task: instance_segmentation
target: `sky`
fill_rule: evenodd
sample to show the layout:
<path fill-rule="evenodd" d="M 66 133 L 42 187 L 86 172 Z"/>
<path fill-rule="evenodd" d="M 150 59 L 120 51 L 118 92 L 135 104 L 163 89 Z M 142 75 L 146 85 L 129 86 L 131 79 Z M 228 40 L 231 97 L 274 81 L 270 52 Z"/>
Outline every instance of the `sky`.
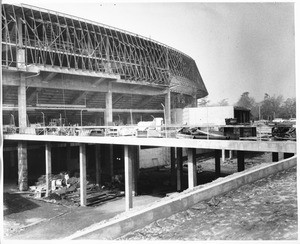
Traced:
<path fill-rule="evenodd" d="M 228 3 L 218 2 L 214 3 L 208 2 L 140 2 L 108 1 L 49 0 L 3 0 L 3 3 L 24 3 L 65 13 L 119 28 L 156 40 L 181 51 L 192 57 L 196 63 L 209 94 L 207 99 L 213 104 L 227 98 L 230 105 L 236 103 L 243 92 L 248 92 L 257 102 L 262 101 L 265 93 L 276 96 L 283 95 L 284 99 L 291 97 L 296 97 L 295 64 L 295 41 L 294 8 L 293 3 L 281 2 L 282 3 L 266 2 L 239 3 L 233 2 Z"/>

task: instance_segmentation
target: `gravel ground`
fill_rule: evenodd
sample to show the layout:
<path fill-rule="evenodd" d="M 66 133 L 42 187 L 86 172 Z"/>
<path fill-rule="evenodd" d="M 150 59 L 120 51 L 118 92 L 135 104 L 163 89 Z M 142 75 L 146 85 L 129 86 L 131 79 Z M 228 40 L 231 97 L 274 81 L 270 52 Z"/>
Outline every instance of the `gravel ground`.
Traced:
<path fill-rule="evenodd" d="M 297 206 L 296 173 L 296 166 L 255 182 L 241 187 L 224 195 L 213 198 L 209 201 L 204 201 L 197 204 L 185 211 L 173 215 L 167 218 L 156 221 L 149 225 L 141 229 L 131 232 L 117 240 L 297 240 L 298 236 Z"/>

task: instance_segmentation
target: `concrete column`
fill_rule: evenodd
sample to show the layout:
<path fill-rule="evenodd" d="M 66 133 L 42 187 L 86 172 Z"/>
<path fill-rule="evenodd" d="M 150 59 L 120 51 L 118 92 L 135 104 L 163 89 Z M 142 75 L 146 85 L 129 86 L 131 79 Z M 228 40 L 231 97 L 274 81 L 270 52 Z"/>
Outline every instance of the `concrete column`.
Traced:
<path fill-rule="evenodd" d="M 193 189 L 196 185 L 197 187 L 197 179 L 196 162 L 196 149 L 194 148 L 188 148 L 188 187 L 189 189 Z"/>
<path fill-rule="evenodd" d="M 46 170 L 46 196 L 50 196 L 49 195 L 51 188 L 51 184 L 50 179 L 52 172 L 51 155 L 51 143 L 49 142 L 48 141 L 45 145 L 45 154 Z"/>
<path fill-rule="evenodd" d="M 18 144 L 18 183 L 19 189 L 20 191 L 24 191 L 28 190 L 28 171 L 27 152 L 27 143 L 24 141 L 19 141 Z"/>
<path fill-rule="evenodd" d="M 108 159 L 110 174 L 112 180 L 114 176 L 114 167 L 113 152 L 113 145 L 111 144 L 109 146 Z"/>
<path fill-rule="evenodd" d="M 79 149 L 79 155 L 80 163 L 79 161 L 80 167 L 80 205 L 82 206 L 86 206 L 86 145 L 84 144 L 80 144 Z"/>
<path fill-rule="evenodd" d="M 284 153 L 283 156 L 284 159 L 286 159 L 294 156 L 294 154 L 292 153 Z"/>
<path fill-rule="evenodd" d="M 221 156 L 221 150 L 215 150 L 215 173 L 217 177 L 219 177 L 221 172 L 220 158 Z"/>
<path fill-rule="evenodd" d="M 182 191 L 183 189 L 183 184 L 182 180 L 183 176 L 183 165 L 182 152 L 182 148 L 177 148 L 177 191 Z"/>
<path fill-rule="evenodd" d="M 175 148 L 173 147 L 171 147 L 170 151 L 171 155 L 170 159 L 171 157 L 171 185 L 175 185 L 176 178 L 175 163 L 176 160 L 175 155 Z"/>
<path fill-rule="evenodd" d="M 18 88 L 18 111 L 19 129 L 19 133 L 24 133 L 27 126 L 27 122 L 26 103 L 26 82 L 23 74 L 21 74 L 20 77 L 20 84 Z"/>
<path fill-rule="evenodd" d="M 106 94 L 106 108 L 105 112 L 104 119 L 105 126 L 112 125 L 113 120 L 112 105 L 112 84 L 110 81 L 108 84 L 108 92 Z"/>
<path fill-rule="evenodd" d="M 225 149 L 222 149 L 222 162 L 224 163 L 226 159 L 225 153 Z"/>
<path fill-rule="evenodd" d="M 272 162 L 278 162 L 279 160 L 279 153 L 277 152 L 272 152 Z"/>
<path fill-rule="evenodd" d="M 124 145 L 124 158 L 125 176 L 125 209 L 126 211 L 130 210 L 133 206 L 133 194 L 132 190 L 133 186 L 132 175 L 132 160 L 129 159 L 130 155 L 129 154 L 129 147 L 128 145 Z"/>
<path fill-rule="evenodd" d="M 167 92 L 165 96 L 165 123 L 167 126 L 170 125 L 171 121 L 171 93 L 169 88 L 167 88 Z"/>
<path fill-rule="evenodd" d="M 237 158 L 238 168 L 238 172 L 244 171 L 245 170 L 244 155 L 244 151 L 237 151 Z"/>
<path fill-rule="evenodd" d="M 101 157 L 100 152 L 100 146 L 101 145 L 97 144 L 95 146 L 95 156 L 96 172 L 96 184 L 100 186 L 101 186 L 101 164 L 100 155 Z"/>
<path fill-rule="evenodd" d="M 233 157 L 233 151 L 231 150 L 229 150 L 229 159 L 232 159 Z"/>
<path fill-rule="evenodd" d="M 131 160 L 131 164 L 133 168 L 132 169 L 132 174 L 133 180 L 132 178 L 133 183 L 132 192 L 133 190 L 133 195 L 138 195 L 138 188 L 139 170 L 139 146 L 129 146 L 129 160 Z"/>
<path fill-rule="evenodd" d="M 17 24 L 18 40 L 18 44 L 17 42 L 18 47 L 16 53 L 17 68 L 21 69 L 25 69 L 25 50 L 23 46 L 23 39 L 22 37 L 23 33 L 22 26 L 22 22 L 20 17 L 17 17 Z"/>

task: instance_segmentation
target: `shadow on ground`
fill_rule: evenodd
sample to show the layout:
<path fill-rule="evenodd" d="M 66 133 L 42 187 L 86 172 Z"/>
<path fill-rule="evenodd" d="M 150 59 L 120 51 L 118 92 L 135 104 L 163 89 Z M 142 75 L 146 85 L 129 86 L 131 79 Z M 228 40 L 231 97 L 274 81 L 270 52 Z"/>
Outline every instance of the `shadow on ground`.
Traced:
<path fill-rule="evenodd" d="M 6 193 L 8 192 L 4 193 L 4 216 L 10 215 L 10 214 L 22 212 L 27 210 L 31 210 L 36 208 L 40 206 L 39 205 L 26 198 L 25 199 L 22 195 L 13 193 Z"/>

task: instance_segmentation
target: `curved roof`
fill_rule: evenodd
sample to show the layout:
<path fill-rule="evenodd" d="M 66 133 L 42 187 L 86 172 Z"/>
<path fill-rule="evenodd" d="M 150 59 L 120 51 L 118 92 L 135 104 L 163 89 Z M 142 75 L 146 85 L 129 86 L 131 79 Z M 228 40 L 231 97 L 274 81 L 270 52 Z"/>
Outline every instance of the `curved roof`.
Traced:
<path fill-rule="evenodd" d="M 2 11 L 2 48 L 5 53 L 1 64 L 8 67 L 18 67 L 18 60 L 17 49 L 25 49 L 25 66 L 32 65 L 55 67 L 60 67 L 106 74 L 116 74 L 122 81 L 161 86 L 174 87 L 174 91 L 185 94 L 195 95 L 199 98 L 208 94 L 195 62 L 191 57 L 173 48 L 153 40 L 122 30 L 76 17 L 27 5 L 13 5 L 3 4 Z"/>

